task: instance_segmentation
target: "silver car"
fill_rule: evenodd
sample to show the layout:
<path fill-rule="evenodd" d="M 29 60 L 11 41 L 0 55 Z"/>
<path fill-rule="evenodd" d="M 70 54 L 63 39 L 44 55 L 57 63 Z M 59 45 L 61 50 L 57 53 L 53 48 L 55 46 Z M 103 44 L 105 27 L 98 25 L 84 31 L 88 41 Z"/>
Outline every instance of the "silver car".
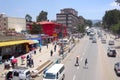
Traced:
<path fill-rule="evenodd" d="M 114 68 L 115 71 L 118 76 L 120 76 L 120 62 L 116 62 L 118 63 L 115 63 Z"/>
<path fill-rule="evenodd" d="M 103 38 L 102 37 L 101 41 L 104 45 L 106 42 L 107 41 Z"/>
<path fill-rule="evenodd" d="M 107 51 L 107 55 L 111 57 L 116 57 L 117 53 L 114 47 L 108 47 Z"/>

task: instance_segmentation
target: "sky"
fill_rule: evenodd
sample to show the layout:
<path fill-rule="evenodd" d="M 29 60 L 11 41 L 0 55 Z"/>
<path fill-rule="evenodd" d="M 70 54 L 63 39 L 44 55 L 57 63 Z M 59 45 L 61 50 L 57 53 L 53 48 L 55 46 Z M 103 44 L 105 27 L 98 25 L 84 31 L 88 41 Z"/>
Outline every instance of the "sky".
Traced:
<path fill-rule="evenodd" d="M 31 16 L 33 21 L 37 20 L 36 19 L 36 18 L 42 10 L 48 12 L 48 16 L 47 16 L 49 20 L 56 20 L 56 14 L 61 12 L 59 11 L 64 8 L 72 8 L 76 10 L 77 12 L 78 10 L 78 16 L 82 16 L 86 19 L 89 19 L 94 20 L 98 19 L 102 20 L 103 15 L 104 17 L 105 11 L 106 11 L 114 9 L 120 9 L 120 6 L 117 5 L 114 1 L 115 0 L 0 0 L 0 13 L 3 13 L 7 15 L 8 16 L 12 17 L 16 17 L 25 18 L 25 15 L 28 14 Z"/>

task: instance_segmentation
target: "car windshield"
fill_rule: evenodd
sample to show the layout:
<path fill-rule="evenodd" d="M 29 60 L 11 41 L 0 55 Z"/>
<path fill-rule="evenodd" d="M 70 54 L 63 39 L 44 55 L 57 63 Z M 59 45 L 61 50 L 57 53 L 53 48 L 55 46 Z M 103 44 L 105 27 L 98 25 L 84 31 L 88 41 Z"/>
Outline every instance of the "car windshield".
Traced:
<path fill-rule="evenodd" d="M 55 79 L 55 75 L 51 73 L 46 73 L 45 76 L 46 79 Z"/>

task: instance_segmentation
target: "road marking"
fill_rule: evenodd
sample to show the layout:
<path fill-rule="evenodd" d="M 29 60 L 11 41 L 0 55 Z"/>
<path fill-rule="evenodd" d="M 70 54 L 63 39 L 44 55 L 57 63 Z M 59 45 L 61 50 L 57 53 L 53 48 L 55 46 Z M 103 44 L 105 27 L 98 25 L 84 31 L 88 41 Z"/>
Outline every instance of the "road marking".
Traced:
<path fill-rule="evenodd" d="M 76 76 L 74 74 L 73 79 L 74 80 L 75 80 Z"/>
<path fill-rule="evenodd" d="M 82 58 L 79 60 L 82 61 L 84 59 Z"/>
<path fill-rule="evenodd" d="M 79 69 L 79 66 L 76 68 Z"/>

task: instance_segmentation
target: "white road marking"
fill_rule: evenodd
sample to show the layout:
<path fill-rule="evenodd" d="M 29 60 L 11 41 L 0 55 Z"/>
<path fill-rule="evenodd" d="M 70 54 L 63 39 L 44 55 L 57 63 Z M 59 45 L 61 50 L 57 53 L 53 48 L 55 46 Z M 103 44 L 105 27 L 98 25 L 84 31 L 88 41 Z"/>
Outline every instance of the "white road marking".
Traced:
<path fill-rule="evenodd" d="M 82 57 L 80 61 L 84 60 L 83 59 Z"/>
<path fill-rule="evenodd" d="M 73 79 L 74 80 L 75 80 L 76 76 L 74 74 Z"/>
<path fill-rule="evenodd" d="M 79 66 L 76 68 L 79 69 Z"/>

